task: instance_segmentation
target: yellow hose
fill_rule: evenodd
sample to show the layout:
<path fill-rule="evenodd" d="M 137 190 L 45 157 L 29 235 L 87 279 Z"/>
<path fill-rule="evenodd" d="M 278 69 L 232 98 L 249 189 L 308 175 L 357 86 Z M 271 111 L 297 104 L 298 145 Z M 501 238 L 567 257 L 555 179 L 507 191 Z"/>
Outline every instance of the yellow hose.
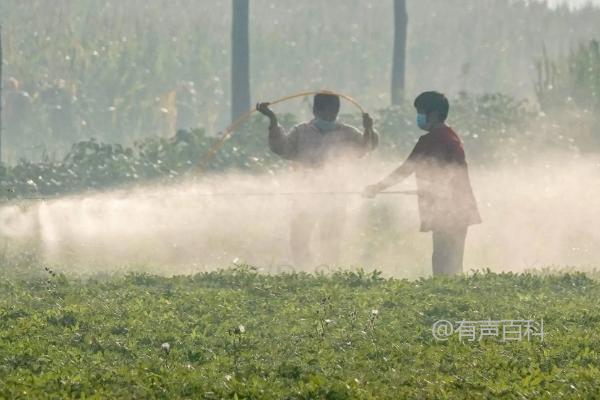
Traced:
<path fill-rule="evenodd" d="M 238 127 L 250 117 L 253 113 L 257 112 L 256 107 L 248 111 L 238 118 L 224 130 L 218 141 L 214 143 L 204 156 L 201 159 L 198 164 L 198 170 L 202 171 L 207 164 L 214 156 L 228 138 L 231 137 Z M 270 105 L 274 105 L 280 103 L 296 98 L 309 96 L 319 94 L 335 95 L 346 100 L 355 106 L 363 115 L 365 112 L 364 108 L 355 100 L 349 96 L 339 93 L 327 90 L 320 90 L 318 91 L 311 91 L 298 93 L 291 95 L 269 102 Z"/>

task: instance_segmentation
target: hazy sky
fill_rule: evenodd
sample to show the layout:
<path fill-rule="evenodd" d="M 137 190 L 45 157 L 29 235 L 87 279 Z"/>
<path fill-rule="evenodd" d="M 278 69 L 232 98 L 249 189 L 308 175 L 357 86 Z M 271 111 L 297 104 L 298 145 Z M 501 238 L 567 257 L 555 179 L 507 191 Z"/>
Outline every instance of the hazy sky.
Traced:
<path fill-rule="evenodd" d="M 588 3 L 591 3 L 595 5 L 600 6 L 600 0 L 548 0 L 548 3 L 553 6 L 555 5 L 567 3 L 572 6 L 575 7 L 579 7 L 584 5 Z"/>

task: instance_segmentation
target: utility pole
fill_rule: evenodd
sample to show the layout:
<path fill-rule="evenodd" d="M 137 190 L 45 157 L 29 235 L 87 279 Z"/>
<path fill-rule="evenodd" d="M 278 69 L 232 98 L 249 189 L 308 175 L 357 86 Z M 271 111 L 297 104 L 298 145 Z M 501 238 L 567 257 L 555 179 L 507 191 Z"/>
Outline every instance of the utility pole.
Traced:
<path fill-rule="evenodd" d="M 2 29 L 0 25 L 0 167 L 2 164 L 2 110 L 2 102 L 3 96 L 2 98 L 3 92 L 2 93 L 3 86 L 3 77 L 2 73 L 3 65 L 2 40 Z"/>
<path fill-rule="evenodd" d="M 408 17 L 406 7 L 406 0 L 394 0 L 394 45 L 392 69 L 391 84 L 391 97 L 392 105 L 399 105 L 403 103 L 405 93 L 405 76 L 406 54 L 407 31 Z"/>
<path fill-rule="evenodd" d="M 232 26 L 231 47 L 232 51 L 231 66 L 231 99 L 232 121 L 234 121 L 250 108 L 250 82 L 249 59 L 249 0 L 232 0 Z"/>

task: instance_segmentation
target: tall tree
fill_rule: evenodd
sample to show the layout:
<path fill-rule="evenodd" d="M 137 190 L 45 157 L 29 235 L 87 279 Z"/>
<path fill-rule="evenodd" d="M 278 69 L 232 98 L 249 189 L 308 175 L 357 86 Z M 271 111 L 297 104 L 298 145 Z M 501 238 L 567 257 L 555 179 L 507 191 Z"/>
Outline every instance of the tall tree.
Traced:
<path fill-rule="evenodd" d="M 392 105 L 400 105 L 404 101 L 405 83 L 406 48 L 408 17 L 406 7 L 406 0 L 394 0 L 394 45 L 391 82 L 391 95 Z"/>
<path fill-rule="evenodd" d="M 233 17 L 232 18 L 232 54 L 231 77 L 231 100 L 232 120 L 234 120 L 250 108 L 250 83 L 249 60 L 249 0 L 232 0 Z"/>

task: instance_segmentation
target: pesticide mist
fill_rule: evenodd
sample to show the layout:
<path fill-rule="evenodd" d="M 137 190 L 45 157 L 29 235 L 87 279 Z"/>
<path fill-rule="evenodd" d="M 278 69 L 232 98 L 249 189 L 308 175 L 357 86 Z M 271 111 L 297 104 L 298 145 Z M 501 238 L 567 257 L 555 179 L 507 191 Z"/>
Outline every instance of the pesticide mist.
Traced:
<path fill-rule="evenodd" d="M 419 224 L 416 197 L 409 195 L 380 195 L 375 199 L 365 199 L 359 194 L 363 187 L 390 172 L 398 163 L 371 159 L 352 164 L 339 164 L 314 176 L 290 170 L 270 175 L 254 175 L 239 173 L 208 175 L 169 186 L 146 187 L 30 203 L 22 202 L 0 208 L 0 231 L 14 243 L 33 243 L 46 261 L 90 271 L 112 265 L 118 268 L 127 265 L 155 265 L 164 274 L 177 274 L 247 263 L 271 272 L 298 270 L 291 261 L 289 241 L 289 221 L 300 208 L 315 216 L 331 207 L 345 210 L 343 229 L 335 237 L 325 237 L 315 230 L 311 240 L 312 262 L 308 270 L 331 270 L 340 265 L 376 268 L 391 276 L 414 277 L 429 275 L 430 234 L 418 232 Z M 600 163 L 596 160 L 554 155 L 525 164 L 471 169 L 471 176 L 484 223 L 470 227 L 465 256 L 465 270 L 485 268 L 516 271 L 547 266 L 591 266 L 600 256 L 598 226 L 600 222 Z M 327 249 L 334 241 L 341 241 L 341 254 L 337 260 L 327 259 Z M 392 189 L 414 189 L 414 182 L 410 179 Z"/>

